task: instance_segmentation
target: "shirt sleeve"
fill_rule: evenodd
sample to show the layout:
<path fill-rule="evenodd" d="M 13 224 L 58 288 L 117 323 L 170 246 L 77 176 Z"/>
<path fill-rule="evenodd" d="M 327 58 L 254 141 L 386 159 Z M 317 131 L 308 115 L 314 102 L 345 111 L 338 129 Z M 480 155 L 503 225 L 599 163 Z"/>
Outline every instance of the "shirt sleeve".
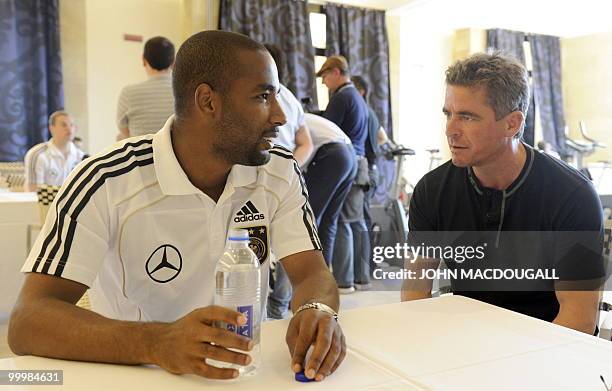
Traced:
<path fill-rule="evenodd" d="M 605 276 L 605 268 L 603 256 L 603 240 L 604 236 L 602 207 L 598 196 L 591 183 L 586 183 L 575 190 L 568 198 L 560 212 L 556 225 L 555 236 L 557 253 L 555 257 L 556 267 L 561 281 L 593 280 Z M 573 286 L 571 290 L 581 288 Z M 588 286 L 581 287 L 588 290 Z"/>
<path fill-rule="evenodd" d="M 31 272 L 56 276 L 75 281 L 90 287 L 97 276 L 98 271 L 109 248 L 109 217 L 104 185 L 94 191 L 100 179 L 96 177 L 91 178 L 87 177 L 87 163 L 82 163 L 73 170 L 66 183 L 60 190 L 50 208 L 44 225 L 21 271 L 25 273 Z"/>
<path fill-rule="evenodd" d="M 32 153 L 31 149 L 26 155 L 24 160 L 25 172 L 25 185 L 39 185 L 44 184 L 44 175 L 46 168 L 46 160 L 42 158 L 40 153 Z"/>
<path fill-rule="evenodd" d="M 117 125 L 120 129 L 129 128 L 128 114 L 128 110 L 129 106 L 128 101 L 128 91 L 125 87 L 121 92 L 118 100 L 116 120 Z"/>
<path fill-rule="evenodd" d="M 308 202 L 308 195 L 305 184 L 296 162 L 292 162 L 293 168 L 289 188 L 281 202 L 271 222 L 271 240 L 276 258 L 280 260 L 290 255 L 301 252 L 311 250 L 322 250 L 321 244 L 318 236 L 314 214 Z"/>

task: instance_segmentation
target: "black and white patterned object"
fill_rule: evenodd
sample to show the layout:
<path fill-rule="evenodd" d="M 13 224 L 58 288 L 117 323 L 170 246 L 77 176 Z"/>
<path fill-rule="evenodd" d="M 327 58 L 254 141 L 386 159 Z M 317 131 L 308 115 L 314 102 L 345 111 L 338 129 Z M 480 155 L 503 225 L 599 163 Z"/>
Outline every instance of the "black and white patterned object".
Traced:
<path fill-rule="evenodd" d="M 37 190 L 37 195 L 39 203 L 46 206 L 51 205 L 59 189 L 59 186 L 41 185 Z"/>
<path fill-rule="evenodd" d="M 603 254 L 605 259 L 609 259 L 612 246 L 612 227 L 606 227 L 604 230 L 604 249 Z"/>

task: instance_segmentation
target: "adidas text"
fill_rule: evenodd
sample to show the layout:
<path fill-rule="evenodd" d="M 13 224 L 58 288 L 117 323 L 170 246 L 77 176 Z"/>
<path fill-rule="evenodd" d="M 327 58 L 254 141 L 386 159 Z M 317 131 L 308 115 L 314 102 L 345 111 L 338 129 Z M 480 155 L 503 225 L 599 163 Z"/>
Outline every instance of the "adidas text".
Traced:
<path fill-rule="evenodd" d="M 244 222 L 249 221 L 260 220 L 264 219 L 264 214 L 250 214 L 248 215 L 238 216 L 234 218 L 234 222 Z"/>

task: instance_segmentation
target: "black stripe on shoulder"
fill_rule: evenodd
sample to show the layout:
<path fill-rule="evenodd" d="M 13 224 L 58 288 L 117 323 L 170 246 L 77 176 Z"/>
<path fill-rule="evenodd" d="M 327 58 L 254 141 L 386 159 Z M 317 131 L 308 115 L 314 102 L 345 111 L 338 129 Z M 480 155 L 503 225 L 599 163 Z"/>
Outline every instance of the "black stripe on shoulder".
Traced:
<path fill-rule="evenodd" d="M 271 154 L 287 159 L 292 160 L 294 159 L 293 155 L 288 155 L 284 153 L 282 153 L 273 149 L 272 149 L 268 152 Z"/>
<path fill-rule="evenodd" d="M 75 209 L 73 217 L 70 221 L 66 238 L 63 248 L 63 251 L 54 275 L 58 277 L 62 275 L 65 266 L 68 261 L 68 257 L 75 234 L 78 216 L 95 193 L 104 183 L 106 179 L 119 176 L 129 172 L 138 167 L 142 167 L 153 164 L 153 156 L 144 160 L 135 160 L 129 165 L 118 170 L 106 172 L 88 189 L 85 195 Z M 51 262 L 48 258 L 43 269 L 43 273 L 48 273 Z"/>
<path fill-rule="evenodd" d="M 285 147 L 279 144 L 274 144 L 272 149 L 274 150 L 274 149 L 286 152 L 290 154 L 294 154 L 292 153 L 294 152 Z"/>
<path fill-rule="evenodd" d="M 124 144 L 122 147 L 115 149 L 104 155 L 93 158 L 83 165 L 71 180 L 62 188 L 55 204 L 56 212 L 55 220 L 52 228 L 45 239 L 41 247 L 41 250 L 33 267 L 32 271 L 36 272 L 41 260 L 46 258 L 47 260 L 52 259 L 59 247 L 65 218 L 76 198 L 93 179 L 100 169 L 115 166 L 126 162 L 132 157 L 145 156 L 153 152 L 152 146 L 139 150 L 135 148 L 145 145 L 152 145 L 152 139 L 144 139 L 136 142 Z M 56 242 L 52 250 L 52 255 L 44 257 L 51 242 L 56 237 Z M 132 148 L 125 156 L 105 162 L 104 160 L 112 158 Z M 92 169 L 85 179 L 77 186 L 80 179 L 88 172 L 91 167 Z M 63 204 L 62 203 L 67 196 L 68 200 Z"/>
<path fill-rule="evenodd" d="M 314 214 L 311 209 L 308 202 L 308 196 L 303 178 L 296 161 L 293 166 L 300 183 L 302 195 L 305 199 L 304 203 L 301 208 L 303 213 L 303 221 L 306 228 L 309 234 L 310 239 L 314 249 L 318 250 L 322 250 L 322 246 L 317 232 L 316 226 L 314 226 L 314 220 L 315 222 Z M 310 217 L 310 222 L 308 217 Z"/>

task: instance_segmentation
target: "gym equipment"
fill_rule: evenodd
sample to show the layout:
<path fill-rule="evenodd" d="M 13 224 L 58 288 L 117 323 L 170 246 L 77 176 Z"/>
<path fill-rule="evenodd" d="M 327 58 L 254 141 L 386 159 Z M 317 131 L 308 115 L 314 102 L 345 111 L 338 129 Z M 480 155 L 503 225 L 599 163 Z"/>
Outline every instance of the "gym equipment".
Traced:
<path fill-rule="evenodd" d="M 370 207 L 370 213 L 372 221 L 372 227 L 370 227 L 372 234 L 372 240 L 371 244 L 372 248 L 378 246 L 394 246 L 398 243 L 403 244 L 407 239 L 408 223 L 406 210 L 400 196 L 402 191 L 402 170 L 405 157 L 414 155 L 416 151 L 397 144 L 394 148 L 382 148 L 384 156 L 387 160 L 396 160 L 396 167 L 393 181 L 388 190 L 386 201 L 382 204 L 372 204 Z"/>
<path fill-rule="evenodd" d="M 579 127 L 582 138 L 582 140 L 574 140 L 566 137 L 565 145 L 567 150 L 567 155 L 564 160 L 586 176 L 588 179 L 593 180 L 588 169 L 584 163 L 584 159 L 594 153 L 597 148 L 607 148 L 606 144 L 600 142 L 589 137 L 587 133 L 586 126 L 584 121 L 579 121 Z"/>

